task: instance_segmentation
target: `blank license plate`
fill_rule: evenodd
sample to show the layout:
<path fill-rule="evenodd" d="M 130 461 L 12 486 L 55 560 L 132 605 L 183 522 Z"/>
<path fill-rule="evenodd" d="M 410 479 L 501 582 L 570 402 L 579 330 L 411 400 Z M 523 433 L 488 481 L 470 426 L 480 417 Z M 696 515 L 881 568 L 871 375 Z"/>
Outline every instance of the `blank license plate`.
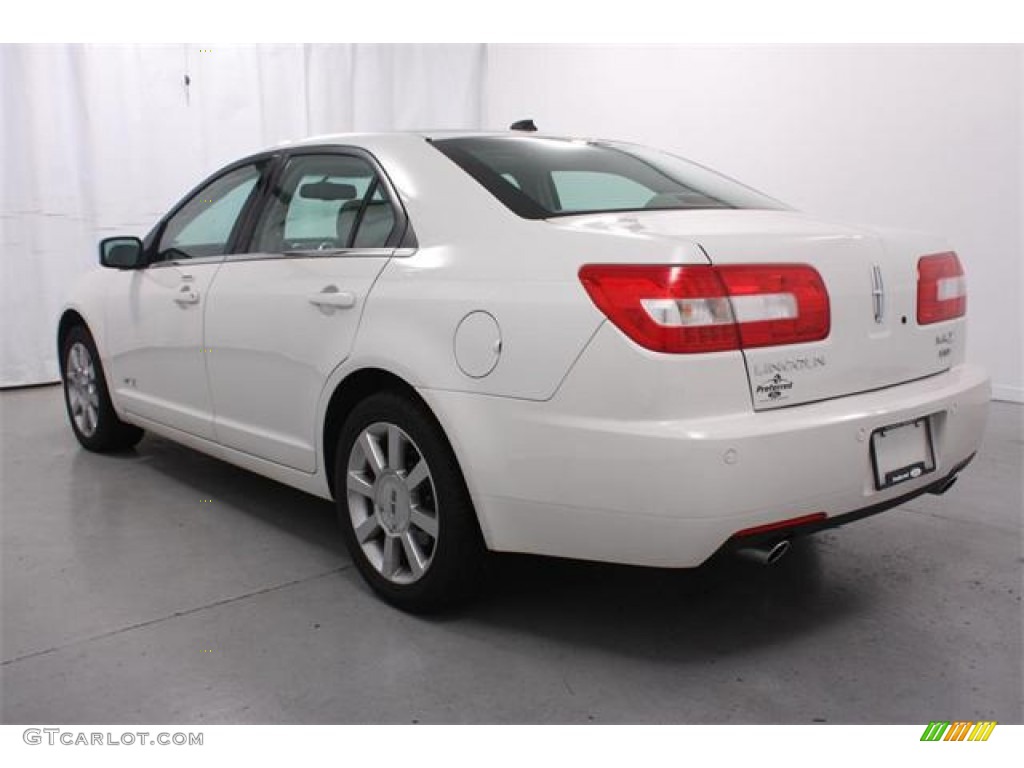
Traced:
<path fill-rule="evenodd" d="M 871 454 L 875 477 L 875 487 L 880 490 L 917 478 L 934 471 L 935 467 L 930 422 L 928 416 L 911 421 L 884 427 L 874 431 L 871 436 Z"/>

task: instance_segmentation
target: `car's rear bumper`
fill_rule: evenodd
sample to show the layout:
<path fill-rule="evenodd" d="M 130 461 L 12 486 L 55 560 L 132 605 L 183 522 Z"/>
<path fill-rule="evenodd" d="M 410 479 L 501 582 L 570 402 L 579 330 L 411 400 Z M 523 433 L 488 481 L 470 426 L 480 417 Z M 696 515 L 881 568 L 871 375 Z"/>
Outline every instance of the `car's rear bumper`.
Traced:
<path fill-rule="evenodd" d="M 825 515 L 811 519 L 791 519 L 764 526 L 760 529 L 739 531 L 723 544 L 721 549 L 726 551 L 759 546 L 768 547 L 778 541 L 806 536 L 827 529 L 839 527 L 886 511 L 906 503 L 925 494 L 942 495 L 954 485 L 960 473 L 975 457 L 973 453 L 965 459 L 959 462 L 943 475 L 938 477 L 933 473 L 929 474 L 928 478 L 934 478 L 924 485 L 904 494 L 852 511 L 831 516 Z"/>
<path fill-rule="evenodd" d="M 583 415 L 561 395 L 544 403 L 426 390 L 424 395 L 440 417 L 463 466 L 488 543 L 492 549 L 666 567 L 696 566 L 732 539 L 737 532 L 780 521 L 823 512 L 827 517 L 813 527 L 840 524 L 865 511 L 880 511 L 935 487 L 962 468 L 979 447 L 991 394 L 987 375 L 976 367 L 961 365 L 941 374 L 881 390 L 766 412 L 748 411 L 701 418 L 625 418 Z M 876 490 L 869 446 L 874 429 L 926 416 L 931 417 L 936 467 L 933 472 L 881 491 Z"/>

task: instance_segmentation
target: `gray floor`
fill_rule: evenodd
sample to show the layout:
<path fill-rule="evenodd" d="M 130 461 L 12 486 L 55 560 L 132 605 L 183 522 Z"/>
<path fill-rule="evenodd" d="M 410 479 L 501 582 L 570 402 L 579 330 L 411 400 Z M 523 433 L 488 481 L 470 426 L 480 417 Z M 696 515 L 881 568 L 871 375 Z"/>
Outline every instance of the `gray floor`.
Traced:
<path fill-rule="evenodd" d="M 324 723 L 379 722 L 925 723 L 938 719 L 992 719 L 1022 723 L 1022 407 L 995 403 L 984 449 L 955 489 L 798 544 L 790 556 L 772 570 L 723 558 L 692 572 L 653 571 L 520 557 L 501 557 L 489 595 L 455 615 L 429 621 L 401 614 L 373 598 L 354 573 L 338 536 L 330 505 L 151 436 L 129 455 L 97 456 L 80 450 L 65 425 L 59 389 L 50 387 L 0 393 L 3 451 L 0 520 L 0 721 L 7 723 Z"/>

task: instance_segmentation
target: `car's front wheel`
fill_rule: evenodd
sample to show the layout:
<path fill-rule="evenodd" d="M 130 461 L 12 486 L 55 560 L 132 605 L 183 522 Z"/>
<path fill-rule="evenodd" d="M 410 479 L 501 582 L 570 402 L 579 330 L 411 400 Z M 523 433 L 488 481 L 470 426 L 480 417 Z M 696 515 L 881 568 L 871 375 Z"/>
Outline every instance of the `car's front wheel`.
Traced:
<path fill-rule="evenodd" d="M 346 544 L 361 575 L 380 596 L 403 610 L 422 612 L 437 610 L 465 598 L 478 583 L 484 550 L 471 501 L 450 445 L 433 416 L 423 405 L 396 392 L 384 392 L 365 399 L 354 408 L 340 432 L 334 478 L 339 518 Z"/>
<path fill-rule="evenodd" d="M 130 448 L 137 444 L 144 434 L 141 428 L 122 422 L 117 416 L 110 398 L 99 356 L 90 334 L 84 326 L 77 325 L 70 329 L 63 341 L 61 352 L 61 369 L 66 407 L 73 432 L 82 446 L 95 452 L 105 452 Z"/>

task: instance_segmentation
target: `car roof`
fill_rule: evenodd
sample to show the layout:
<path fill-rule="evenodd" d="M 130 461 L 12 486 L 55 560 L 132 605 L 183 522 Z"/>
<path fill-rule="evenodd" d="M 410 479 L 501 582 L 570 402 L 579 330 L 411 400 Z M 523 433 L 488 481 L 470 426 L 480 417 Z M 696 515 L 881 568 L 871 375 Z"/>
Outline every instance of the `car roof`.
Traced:
<path fill-rule="evenodd" d="M 282 141 L 273 149 L 317 145 L 328 145 L 333 144 L 342 145 L 403 136 L 415 137 L 430 140 L 437 139 L 483 137 L 524 137 L 568 140 L 585 138 L 562 135 L 546 134 L 538 132 L 516 131 L 497 131 L 454 129 L 431 129 L 427 130 L 418 130 L 334 133 L 317 135 L 301 139 Z"/>

